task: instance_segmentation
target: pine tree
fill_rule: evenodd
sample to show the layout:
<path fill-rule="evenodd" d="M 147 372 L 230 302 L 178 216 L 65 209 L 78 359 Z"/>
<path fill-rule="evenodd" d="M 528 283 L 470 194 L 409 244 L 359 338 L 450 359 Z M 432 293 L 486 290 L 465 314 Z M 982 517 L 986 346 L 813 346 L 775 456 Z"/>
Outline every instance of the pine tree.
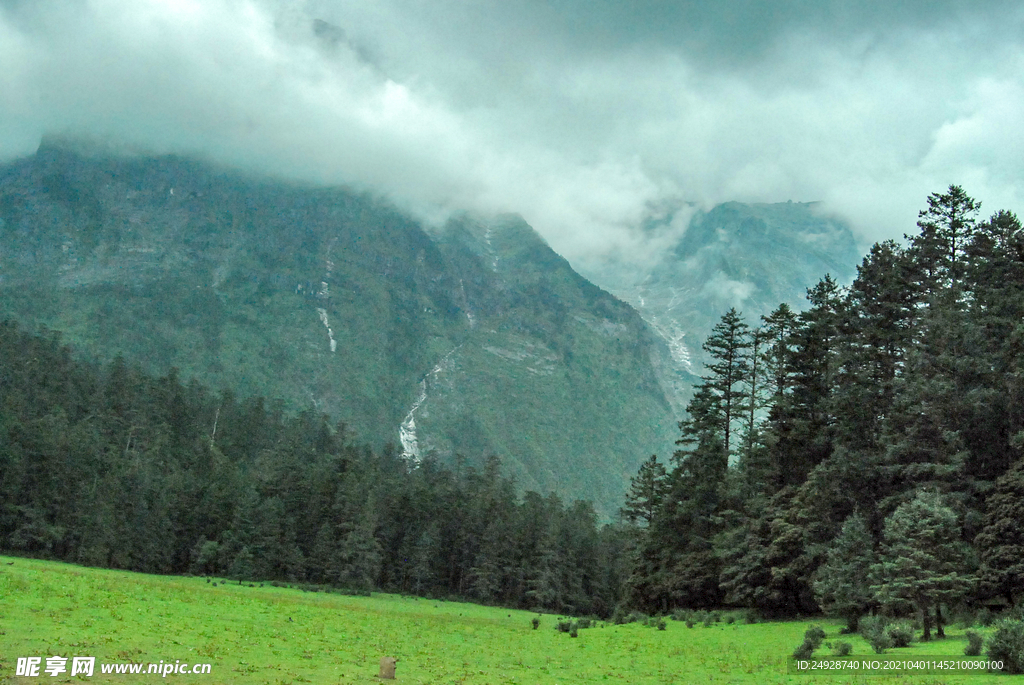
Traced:
<path fill-rule="evenodd" d="M 921 233 L 910 238 L 911 252 L 915 260 L 918 289 L 923 301 L 927 303 L 930 298 L 942 292 L 949 293 L 954 301 L 958 300 L 962 292 L 966 250 L 976 228 L 975 218 L 982 204 L 968 196 L 960 186 L 950 185 L 946 193 L 934 193 L 929 196 L 927 209 L 920 211 L 918 225 Z"/>
<path fill-rule="evenodd" d="M 892 240 L 875 244 L 858 269 L 858 275 L 851 287 L 839 352 L 839 366 L 834 403 L 837 419 L 837 440 L 850 449 L 878 450 L 885 422 L 892 414 L 898 376 L 904 372 L 908 347 L 912 339 L 913 293 L 909 283 L 909 258 Z"/>
<path fill-rule="evenodd" d="M 626 496 L 625 506 L 620 510 L 624 519 L 632 524 L 648 528 L 668 488 L 668 478 L 664 465 L 657 461 L 657 455 L 653 455 L 642 464 L 637 475 L 631 478 L 631 484 Z"/>
<path fill-rule="evenodd" d="M 880 559 L 871 569 L 872 591 L 877 602 L 898 611 L 910 607 L 918 610 L 923 626 L 923 640 L 930 640 L 933 612 L 939 638 L 944 636 L 941 605 L 961 600 L 972 588 L 974 579 L 968 567 L 968 551 L 960 539 L 961 531 L 957 517 L 936 491 L 919 491 L 914 499 L 898 507 L 885 521 Z"/>
<path fill-rule="evenodd" d="M 815 596 L 823 612 L 830 616 L 838 616 L 846 619 L 851 632 L 856 632 L 859 617 L 868 612 L 873 603 L 873 597 L 867 578 L 869 570 L 876 561 L 873 541 L 864 518 L 858 514 L 853 514 L 844 523 L 840 534 L 829 548 L 825 562 L 817 571 L 817 579 L 814 583 Z"/>
<path fill-rule="evenodd" d="M 793 350 L 789 357 L 788 394 L 772 408 L 771 423 L 773 446 L 781 472 L 782 485 L 799 485 L 811 470 L 831 453 L 834 439 L 835 416 L 832 396 L 837 386 L 838 352 L 840 341 L 840 326 L 844 316 L 845 302 L 838 284 L 827 275 L 807 295 L 811 308 L 799 315 L 799 324 L 791 337 Z"/>
<path fill-rule="evenodd" d="M 734 445 L 734 423 L 741 419 L 745 406 L 745 396 L 741 386 L 748 378 L 750 367 L 750 350 L 752 346 L 749 329 L 738 312 L 733 308 L 728 311 L 714 328 L 702 348 L 710 356 L 706 366 L 708 375 L 703 377 L 702 387 L 706 389 L 711 402 L 709 418 L 716 423 L 721 434 L 726 454 L 731 456 Z"/>
<path fill-rule="evenodd" d="M 347 534 L 340 544 L 338 556 L 338 584 L 343 587 L 367 593 L 376 587 L 381 565 L 381 547 L 367 524 L 354 526 Z"/>
<path fill-rule="evenodd" d="M 1013 606 L 1024 590 L 1024 459 L 1020 459 L 996 481 L 994 490 L 986 502 L 985 526 L 975 540 L 981 560 L 980 578 L 984 589 L 1003 596 Z"/>

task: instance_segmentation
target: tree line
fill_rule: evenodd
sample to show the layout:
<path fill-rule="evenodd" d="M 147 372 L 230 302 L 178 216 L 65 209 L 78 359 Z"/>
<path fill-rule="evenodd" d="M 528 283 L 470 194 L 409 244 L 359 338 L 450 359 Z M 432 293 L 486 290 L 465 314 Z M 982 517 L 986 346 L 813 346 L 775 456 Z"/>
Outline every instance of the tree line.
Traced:
<path fill-rule="evenodd" d="M 1015 603 L 1024 587 L 1024 249 L 1019 219 L 1005 210 L 979 221 L 980 204 L 956 185 L 931 195 L 905 245 L 889 241 L 874 244 L 849 288 L 827 276 L 808 292 L 807 310 L 797 313 L 784 303 L 752 327 L 733 309 L 725 314 L 703 346 L 710 360 L 680 425 L 679 449 L 666 464 L 651 456 L 633 480 L 622 515 L 633 527 L 632 565 L 624 587 L 625 601 L 653 611 L 725 604 L 748 606 L 774 616 L 824 612 L 845 617 L 854 625 L 865 613 L 918 614 L 927 638 L 933 625 L 941 635 L 945 612 L 962 604 Z"/>
<path fill-rule="evenodd" d="M 184 383 L 174 371 L 158 379 L 119 357 L 104 365 L 79 361 L 54 332 L 28 333 L 10 321 L 0 323 L 0 548 L 16 553 L 153 573 L 186 573 L 310 583 L 361 593 L 375 589 L 604 617 L 620 606 L 664 614 L 678 607 L 746 606 L 776 616 L 825 612 L 855 622 L 866 613 L 919 614 L 926 634 L 941 629 L 950 609 L 962 604 L 1016 603 L 1024 584 L 1024 233 L 1015 215 L 1003 211 L 979 221 L 980 204 L 953 186 L 929 197 L 914 236 L 874 244 L 849 288 L 826 277 L 808 291 L 807 309 L 798 313 L 784 303 L 752 327 L 734 309 L 725 314 L 703 346 L 710 361 L 680 424 L 679 450 L 665 463 L 652 455 L 633 478 L 619 522 L 600 526 L 589 502 L 563 503 L 555 494 L 519 493 L 495 457 L 474 468 L 462 458 L 447 466 L 430 457 L 414 468 L 389 447 L 377 451 L 357 442 L 344 426 L 313 410 L 288 414 L 281 403 L 213 391 L 194 380 Z"/>
<path fill-rule="evenodd" d="M 104 366 L 78 361 L 56 333 L 32 334 L 7 321 L 0 323 L 0 547 L 11 552 L 89 565 L 155 573 L 216 575 L 244 580 L 281 580 L 363 593 L 376 589 L 578 614 L 607 614 L 617 602 L 621 582 L 615 571 L 625 542 L 615 529 L 600 529 L 590 502 L 563 503 L 556 495 L 518 494 L 514 482 L 501 476 L 497 458 L 475 468 L 461 459 L 447 467 L 428 457 L 414 469 L 391 447 L 376 451 L 356 443 L 343 424 L 311 410 L 288 414 L 281 403 L 212 392 L 195 380 L 184 384 L 174 371 L 157 379 L 119 357 Z"/>

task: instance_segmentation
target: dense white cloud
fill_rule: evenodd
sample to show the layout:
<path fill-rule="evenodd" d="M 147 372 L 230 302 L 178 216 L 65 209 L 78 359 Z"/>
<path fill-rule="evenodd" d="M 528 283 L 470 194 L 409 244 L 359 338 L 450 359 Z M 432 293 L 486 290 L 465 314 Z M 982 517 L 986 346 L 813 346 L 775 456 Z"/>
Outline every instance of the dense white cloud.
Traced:
<path fill-rule="evenodd" d="M 1024 209 L 1024 135 L 1019 124 L 1024 105 L 1024 12 L 1013 4 L 901 3 L 762 3 L 466 2 L 395 0 L 361 3 L 267 0 L 0 0 L 0 157 L 30 154 L 45 133 L 68 133 L 115 140 L 144 150 L 201 154 L 221 162 L 318 183 L 345 183 L 378 191 L 435 220 L 449 211 L 519 212 L 569 258 L 607 249 L 645 252 L 663 246 L 685 227 L 680 219 L 644 233 L 637 228 L 685 202 L 705 206 L 722 201 L 824 200 L 827 209 L 848 218 L 867 241 L 909 232 L 927 193 L 959 182 L 989 208 Z"/>

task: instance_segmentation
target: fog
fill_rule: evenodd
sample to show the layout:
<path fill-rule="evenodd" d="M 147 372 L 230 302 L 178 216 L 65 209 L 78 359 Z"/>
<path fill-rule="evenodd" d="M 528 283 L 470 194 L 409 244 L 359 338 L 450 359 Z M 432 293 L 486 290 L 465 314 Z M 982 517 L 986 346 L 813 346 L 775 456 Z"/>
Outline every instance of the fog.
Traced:
<path fill-rule="evenodd" d="M 724 201 L 822 201 L 824 209 L 848 220 L 865 243 L 910 232 L 928 194 L 958 183 L 984 203 L 983 210 L 1024 210 L 1024 8 L 1018 3 L 724 3 L 500 2 L 381 0 L 369 2 L 221 0 L 0 0 L 0 159 L 30 155 L 46 133 L 109 141 L 141 152 L 189 154 L 247 170 L 319 184 L 343 184 L 380 193 L 429 222 L 441 222 L 453 211 L 518 212 L 566 257 L 583 259 L 610 251 L 644 258 L 685 231 L 687 212 Z"/>

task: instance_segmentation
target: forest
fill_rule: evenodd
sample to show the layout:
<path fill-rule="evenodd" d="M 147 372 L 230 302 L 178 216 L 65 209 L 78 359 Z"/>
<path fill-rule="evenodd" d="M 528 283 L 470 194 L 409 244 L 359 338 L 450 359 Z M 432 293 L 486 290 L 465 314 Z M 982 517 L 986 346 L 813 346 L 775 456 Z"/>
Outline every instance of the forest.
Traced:
<path fill-rule="evenodd" d="M 853 628 L 864 614 L 918 615 L 927 640 L 933 625 L 942 636 L 945 612 L 965 607 L 1013 605 L 1024 585 L 1024 375 L 1024 238 L 1018 218 L 1003 210 L 980 222 L 980 203 L 953 185 L 944 193 L 932 194 L 904 246 L 891 240 L 873 245 L 850 288 L 841 288 L 828 276 L 808 291 L 808 309 L 797 314 L 784 303 L 751 328 L 735 310 L 726 313 L 703 345 L 711 360 L 681 423 L 680 448 L 666 465 L 651 456 L 634 479 L 623 514 L 638 530 L 638 545 L 624 591 L 626 601 L 655 611 L 682 606 L 742 605 L 776 616 L 823 612 L 846 618 Z"/>
<path fill-rule="evenodd" d="M 311 410 L 288 416 L 282 403 L 212 392 L 195 380 L 185 385 L 174 372 L 156 379 L 119 357 L 104 366 L 78 361 L 56 332 L 28 333 L 9 320 L 0 325 L 0 545 L 12 553 L 87 565 L 165 574 L 216 574 L 242 580 L 276 580 L 361 594 L 377 589 L 435 597 L 465 597 L 482 603 L 536 607 L 577 614 L 607 614 L 617 601 L 620 582 L 615 570 L 623 543 L 616 529 L 598 530 L 596 514 L 589 502 L 562 503 L 556 495 L 519 494 L 494 457 L 475 469 L 460 458 L 450 469 L 427 457 L 415 469 L 390 446 L 379 452 L 354 443 L 345 426 Z"/>
<path fill-rule="evenodd" d="M 618 521 L 601 525 L 590 503 L 519 491 L 494 457 L 473 465 L 461 457 L 446 465 L 430 457 L 413 467 L 390 448 L 375 450 L 358 444 L 343 423 L 311 410 L 293 414 L 273 400 L 236 397 L 171 372 L 158 379 L 120 357 L 105 365 L 81 359 L 53 331 L 23 331 L 11 320 L 0 324 L 0 548 L 16 554 L 136 571 L 282 581 L 358 593 L 380 590 L 604 617 L 619 609 L 665 613 L 677 608 L 748 607 L 769 617 L 824 613 L 856 622 L 869 612 L 920 616 L 927 636 L 959 608 L 1014 605 L 1024 584 L 1024 237 L 1018 219 L 1006 210 L 980 220 L 980 203 L 955 186 L 930 196 L 913 235 L 873 245 L 849 288 L 827 276 L 811 289 L 802 311 L 784 304 L 752 326 L 734 309 L 725 314 L 703 346 L 710 361 L 680 424 L 679 450 L 665 458 L 650 456 L 633 479 Z"/>

